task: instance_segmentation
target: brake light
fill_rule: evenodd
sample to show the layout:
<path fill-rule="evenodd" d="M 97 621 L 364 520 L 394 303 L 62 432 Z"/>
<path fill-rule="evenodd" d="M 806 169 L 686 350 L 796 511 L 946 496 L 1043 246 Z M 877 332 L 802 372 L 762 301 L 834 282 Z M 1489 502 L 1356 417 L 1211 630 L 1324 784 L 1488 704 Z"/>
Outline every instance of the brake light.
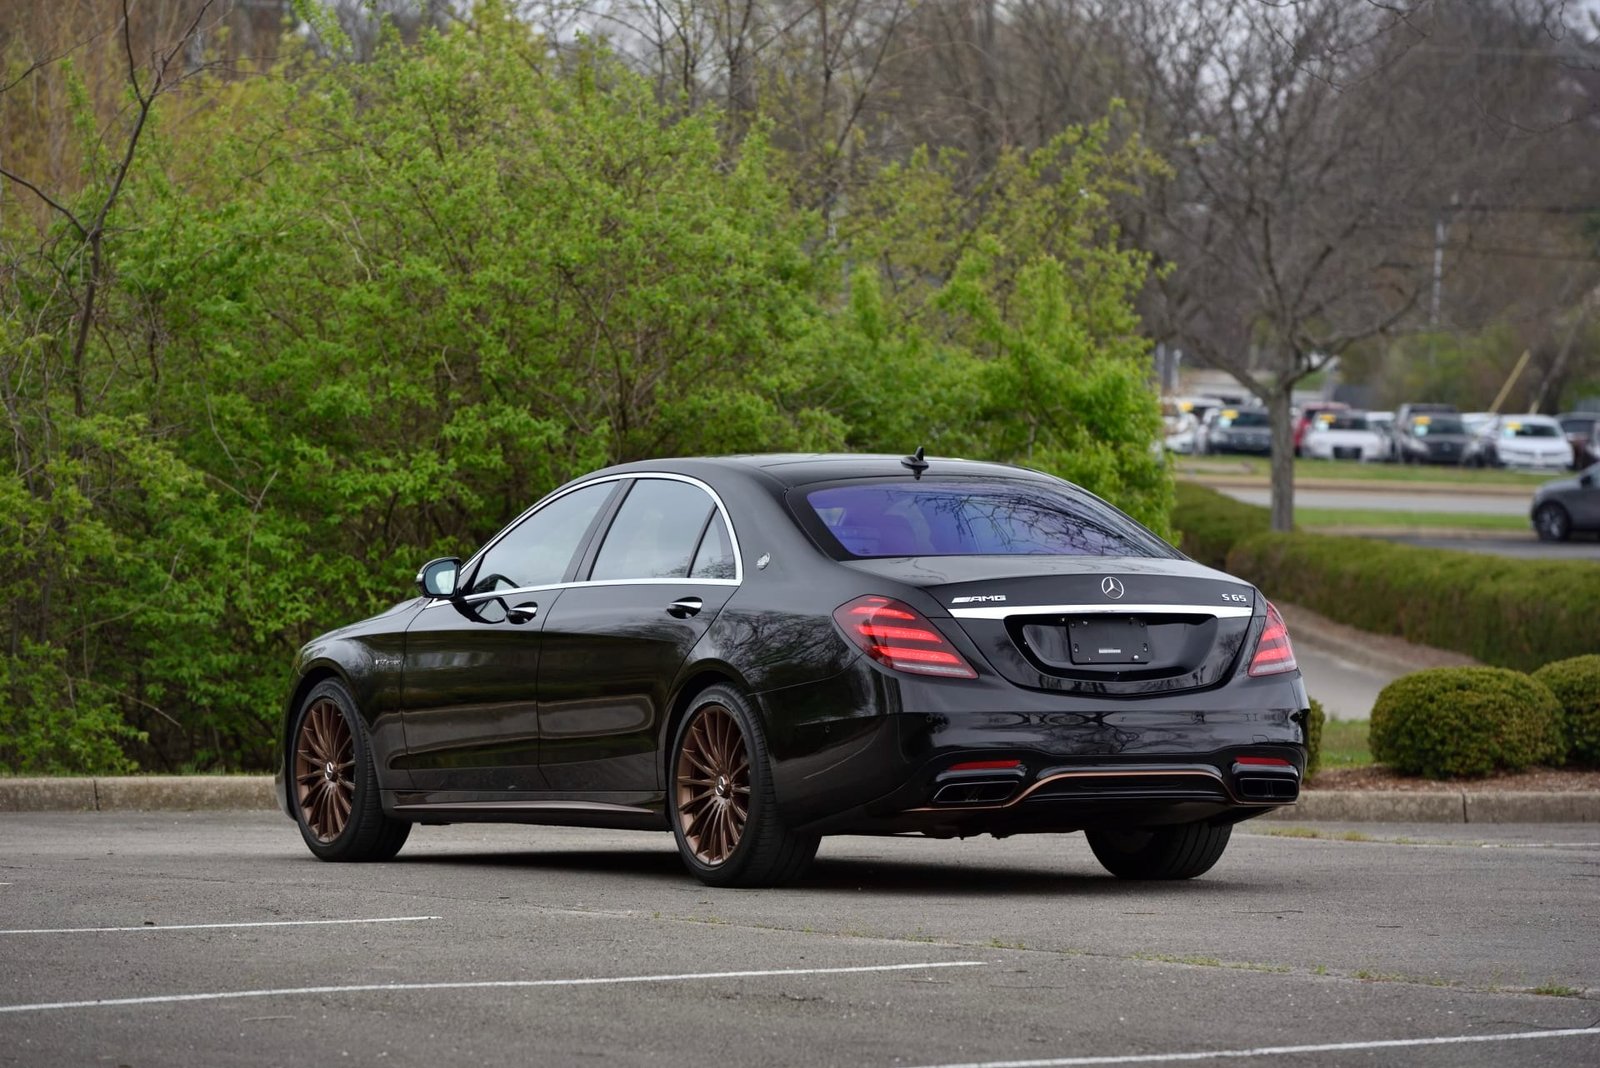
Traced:
<path fill-rule="evenodd" d="M 1256 766 L 1293 767 L 1288 760 L 1281 758 L 1246 756 L 1240 756 L 1234 758 L 1234 763 L 1239 765 Z"/>
<path fill-rule="evenodd" d="M 1007 760 L 978 760 L 959 763 L 950 766 L 947 770 L 956 772 L 965 771 L 992 770 L 1015 770 L 1021 766 L 1021 762 L 1018 758 Z"/>
<path fill-rule="evenodd" d="M 1285 625 L 1275 606 L 1268 601 L 1265 626 L 1257 643 L 1248 672 L 1250 676 L 1261 676 L 1297 670 L 1297 664 Z"/>
<path fill-rule="evenodd" d="M 976 673 L 925 618 L 908 604 L 882 596 L 863 596 L 841 606 L 834 612 L 834 618 L 847 637 L 860 649 L 882 665 L 901 672 L 955 678 L 976 678 Z"/>

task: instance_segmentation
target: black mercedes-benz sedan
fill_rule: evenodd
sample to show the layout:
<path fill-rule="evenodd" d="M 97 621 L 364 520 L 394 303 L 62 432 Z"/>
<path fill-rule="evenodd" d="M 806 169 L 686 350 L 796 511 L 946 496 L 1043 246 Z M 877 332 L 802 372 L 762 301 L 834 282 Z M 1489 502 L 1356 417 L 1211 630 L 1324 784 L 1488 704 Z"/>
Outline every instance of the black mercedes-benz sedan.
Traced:
<path fill-rule="evenodd" d="M 1004 465 L 925 457 L 782 455 L 649 461 L 608 468 L 565 485 L 530 508 L 467 560 L 432 560 L 418 574 L 420 597 L 309 642 L 297 656 L 282 729 L 278 800 L 323 860 L 386 860 L 401 848 L 413 824 L 496 821 L 672 831 L 688 870 L 714 886 L 766 886 L 798 878 L 824 835 L 919 833 L 937 837 L 1083 831 L 1102 865 L 1120 878 L 1181 879 L 1205 873 L 1225 850 L 1233 824 L 1297 799 L 1305 763 L 1306 694 L 1281 617 L 1253 586 L 1191 561 L 1105 501 L 1052 476 Z"/>

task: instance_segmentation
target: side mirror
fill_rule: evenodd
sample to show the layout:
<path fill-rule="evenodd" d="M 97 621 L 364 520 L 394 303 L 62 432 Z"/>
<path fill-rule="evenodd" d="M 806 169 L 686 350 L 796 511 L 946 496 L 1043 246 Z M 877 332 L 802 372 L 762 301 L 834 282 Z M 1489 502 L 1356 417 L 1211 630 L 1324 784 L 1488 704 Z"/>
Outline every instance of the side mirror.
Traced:
<path fill-rule="evenodd" d="M 455 596 L 461 563 L 458 557 L 434 559 L 423 565 L 416 577 L 417 584 L 423 594 L 430 597 L 451 598 Z"/>
<path fill-rule="evenodd" d="M 1595 484 L 1596 476 L 1591 472 L 1585 472 L 1579 478 L 1579 485 L 1585 488 L 1590 488 Z"/>

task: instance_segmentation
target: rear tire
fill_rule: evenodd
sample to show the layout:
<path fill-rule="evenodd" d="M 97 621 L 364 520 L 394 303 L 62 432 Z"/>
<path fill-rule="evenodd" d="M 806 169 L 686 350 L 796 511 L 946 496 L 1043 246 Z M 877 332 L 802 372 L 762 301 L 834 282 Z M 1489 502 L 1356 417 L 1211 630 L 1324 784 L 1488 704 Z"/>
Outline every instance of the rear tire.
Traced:
<path fill-rule="evenodd" d="M 1139 880 L 1170 880 L 1194 878 L 1208 871 L 1222 855 L 1231 837 L 1232 825 L 1213 826 L 1202 822 L 1147 830 L 1111 831 L 1086 831 L 1086 837 L 1095 856 L 1110 873 L 1120 879 Z"/>
<path fill-rule="evenodd" d="M 800 878 L 816 854 L 819 837 L 797 834 L 785 826 L 777 809 L 768 750 L 759 725 L 740 694 L 726 686 L 714 686 L 699 694 L 677 729 L 671 753 L 667 802 L 674 836 L 686 868 L 704 883 L 720 887 L 755 887 L 785 885 Z"/>
<path fill-rule="evenodd" d="M 409 835 L 412 823 L 388 817 L 382 810 L 380 791 L 368 733 L 352 696 L 342 683 L 331 679 L 318 684 L 307 696 L 295 721 L 292 749 L 285 757 L 289 795 L 297 824 L 308 847 L 318 858 L 328 861 L 382 861 L 395 857 Z"/>
<path fill-rule="evenodd" d="M 1534 515 L 1534 524 L 1540 540 L 1550 542 L 1567 541 L 1571 533 L 1571 519 L 1563 506 L 1552 502 L 1541 505 Z"/>

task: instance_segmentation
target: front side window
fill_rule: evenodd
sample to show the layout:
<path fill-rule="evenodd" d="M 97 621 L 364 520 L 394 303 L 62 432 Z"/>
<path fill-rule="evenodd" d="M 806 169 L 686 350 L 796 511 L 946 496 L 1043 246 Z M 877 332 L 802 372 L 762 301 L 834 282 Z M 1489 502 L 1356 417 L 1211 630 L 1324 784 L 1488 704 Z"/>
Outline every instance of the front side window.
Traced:
<path fill-rule="evenodd" d="M 1040 555 L 1126 557 L 1177 557 L 1176 552 L 1133 520 L 1097 500 L 1066 487 L 1037 483 L 955 479 L 922 481 L 860 482 L 805 491 L 802 505 L 825 533 L 824 547 L 839 558 L 923 556 Z"/>
<path fill-rule="evenodd" d="M 673 480 L 645 478 L 635 482 L 613 520 L 595 562 L 590 579 L 597 581 L 687 577 L 714 507 L 711 497 L 697 486 Z"/>
<path fill-rule="evenodd" d="M 486 593 L 509 589 L 557 584 L 563 581 L 574 555 L 582 544 L 593 521 L 617 487 L 614 481 L 579 488 L 556 499 L 525 519 L 496 542 L 485 554 L 476 571 L 469 594 Z"/>

